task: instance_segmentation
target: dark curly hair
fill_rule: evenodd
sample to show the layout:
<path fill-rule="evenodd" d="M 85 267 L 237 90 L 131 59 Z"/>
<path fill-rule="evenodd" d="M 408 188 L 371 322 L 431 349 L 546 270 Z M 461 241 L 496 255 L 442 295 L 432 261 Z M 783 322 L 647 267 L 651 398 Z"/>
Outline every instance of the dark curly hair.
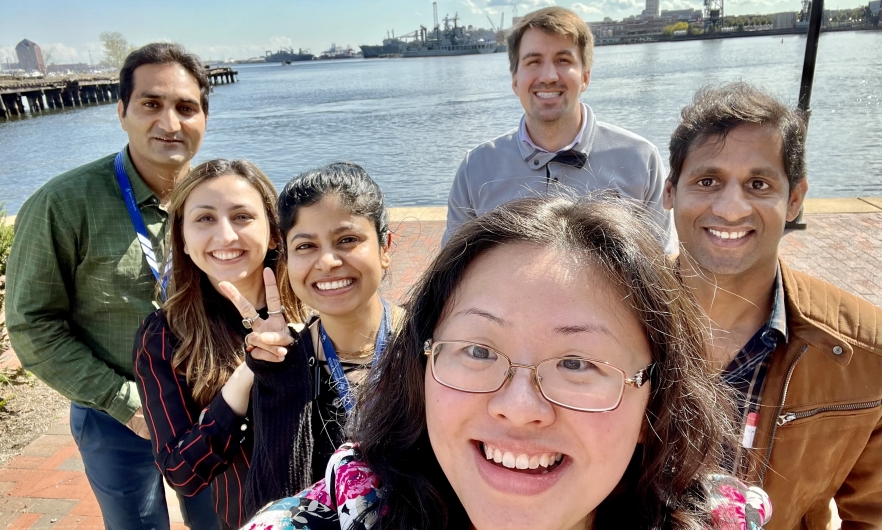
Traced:
<path fill-rule="evenodd" d="M 462 226 L 430 265 L 406 304 L 408 316 L 401 331 L 375 366 L 375 373 L 362 389 L 356 411 L 348 426 L 350 438 L 358 443 L 361 457 L 379 477 L 387 493 L 378 509 L 380 528 L 399 530 L 417 528 L 429 530 L 468 528 L 468 517 L 440 467 L 427 437 L 424 379 L 427 361 L 422 344 L 430 338 L 470 265 L 481 255 L 501 246 L 522 243 L 560 250 L 598 269 L 622 294 L 643 327 L 655 366 L 651 375 L 651 396 L 645 413 L 649 428 L 642 444 L 637 445 L 630 465 L 618 486 L 595 512 L 595 528 L 700 529 L 708 520 L 702 477 L 716 470 L 724 443 L 731 443 L 731 399 L 713 374 L 704 353 L 704 329 L 700 321 L 701 309 L 682 286 L 673 265 L 668 261 L 643 208 L 621 199 L 589 200 L 545 197 L 516 200 Z"/>
<path fill-rule="evenodd" d="M 759 124 L 767 126 L 779 132 L 783 140 L 782 161 L 791 188 L 806 177 L 806 158 L 805 146 L 807 130 L 807 114 L 801 110 L 789 107 L 764 90 L 744 82 L 733 82 L 715 86 L 705 86 L 697 91 L 691 104 L 681 110 L 681 121 L 673 133 L 670 142 L 670 173 L 668 179 L 676 187 L 687 156 L 692 149 L 711 139 L 724 140 L 731 130 L 742 124 Z"/>

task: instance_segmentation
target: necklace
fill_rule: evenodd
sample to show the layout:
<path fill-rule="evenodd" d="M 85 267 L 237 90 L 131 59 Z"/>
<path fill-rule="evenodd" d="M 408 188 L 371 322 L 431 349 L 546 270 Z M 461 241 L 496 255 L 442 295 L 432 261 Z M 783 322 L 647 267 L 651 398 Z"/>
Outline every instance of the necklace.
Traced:
<path fill-rule="evenodd" d="M 337 350 L 337 354 L 342 357 L 346 357 L 352 359 L 362 359 L 372 357 L 374 353 L 375 349 L 375 345 L 370 345 L 366 347 L 359 350 L 351 351 Z"/>

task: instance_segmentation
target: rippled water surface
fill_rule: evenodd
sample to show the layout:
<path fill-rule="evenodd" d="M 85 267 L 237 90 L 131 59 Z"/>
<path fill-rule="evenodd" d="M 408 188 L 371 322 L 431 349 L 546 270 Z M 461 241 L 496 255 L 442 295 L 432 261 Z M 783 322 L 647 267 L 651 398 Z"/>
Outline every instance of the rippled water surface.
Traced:
<path fill-rule="evenodd" d="M 466 150 L 516 126 L 523 111 L 511 91 L 506 54 L 448 58 L 324 61 L 289 65 L 237 66 L 240 82 L 218 87 L 212 96 L 209 129 L 196 162 L 218 157 L 252 159 L 280 186 L 302 170 L 340 159 L 363 163 L 388 194 L 392 206 L 444 205 L 453 175 Z M 667 142 L 681 109 L 698 86 L 737 79 L 761 84 L 793 104 L 797 100 L 805 37 L 788 36 L 600 47 L 596 51 L 590 86 L 582 96 L 600 119 L 632 130 L 652 140 L 667 158 Z M 809 132 L 809 177 L 812 197 L 882 196 L 882 55 L 882 31 L 827 34 L 822 36 L 812 101 L 813 114 Z M 0 122 L 0 199 L 13 214 L 30 193 L 52 176 L 119 149 L 126 141 L 112 104 Z"/>

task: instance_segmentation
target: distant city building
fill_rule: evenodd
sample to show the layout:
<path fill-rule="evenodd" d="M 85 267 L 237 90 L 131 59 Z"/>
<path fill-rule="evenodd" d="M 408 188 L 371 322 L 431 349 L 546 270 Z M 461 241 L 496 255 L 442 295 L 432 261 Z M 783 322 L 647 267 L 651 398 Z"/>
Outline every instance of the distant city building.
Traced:
<path fill-rule="evenodd" d="M 661 10 L 661 18 L 673 18 L 678 22 L 682 21 L 689 22 L 699 22 L 703 16 L 703 12 L 701 10 L 693 9 L 682 9 L 678 10 Z"/>
<path fill-rule="evenodd" d="M 46 68 L 44 62 L 42 53 L 39 45 L 31 41 L 25 39 L 16 45 L 16 52 L 19 62 L 19 68 L 29 71 L 33 71 L 46 72 Z"/>
<path fill-rule="evenodd" d="M 659 0 L 645 0 L 645 8 L 642 14 L 649 17 L 658 17 L 660 12 L 660 4 Z"/>
<path fill-rule="evenodd" d="M 880 0 L 873 0 L 875 1 L 870 1 L 868 5 L 871 12 L 873 16 L 879 16 L 880 12 Z"/>
<path fill-rule="evenodd" d="M 788 29 L 796 27 L 798 19 L 798 13 L 794 12 L 782 12 L 774 14 L 773 29 Z"/>

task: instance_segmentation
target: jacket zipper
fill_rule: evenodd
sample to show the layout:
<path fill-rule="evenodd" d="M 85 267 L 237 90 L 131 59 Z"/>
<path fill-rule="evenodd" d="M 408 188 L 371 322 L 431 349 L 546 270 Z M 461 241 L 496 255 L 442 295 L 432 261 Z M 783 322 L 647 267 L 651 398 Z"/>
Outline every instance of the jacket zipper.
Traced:
<path fill-rule="evenodd" d="M 808 346 L 806 343 L 789 367 L 784 383 L 782 396 L 775 415 L 777 417 L 781 416 L 786 399 L 791 379 L 796 366 L 799 361 L 807 350 Z M 768 467 L 774 443 L 776 432 L 779 426 L 777 420 L 772 427 L 768 448 L 766 452 L 764 461 L 758 477 L 760 486 L 764 485 L 764 477 Z"/>
<path fill-rule="evenodd" d="M 831 406 L 818 408 L 808 411 L 797 413 L 788 413 L 778 416 L 776 423 L 778 426 L 782 426 L 792 421 L 813 416 L 820 413 L 831 411 L 850 411 L 874 408 L 882 406 L 882 399 L 876 401 L 852 404 Z"/>

